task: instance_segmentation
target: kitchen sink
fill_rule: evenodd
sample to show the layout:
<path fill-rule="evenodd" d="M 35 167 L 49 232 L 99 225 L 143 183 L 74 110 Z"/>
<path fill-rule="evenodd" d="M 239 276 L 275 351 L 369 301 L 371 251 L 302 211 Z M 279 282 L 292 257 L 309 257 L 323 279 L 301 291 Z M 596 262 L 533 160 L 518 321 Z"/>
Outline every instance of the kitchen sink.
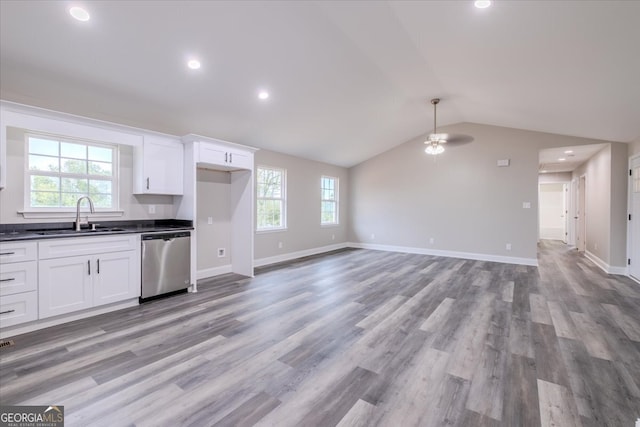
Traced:
<path fill-rule="evenodd" d="M 96 227 L 96 229 L 91 229 L 89 228 L 78 231 L 71 229 L 62 229 L 42 230 L 36 231 L 34 234 L 46 236 L 47 235 L 68 235 L 89 234 L 93 233 L 114 232 L 125 231 L 125 229 L 117 227 Z"/>

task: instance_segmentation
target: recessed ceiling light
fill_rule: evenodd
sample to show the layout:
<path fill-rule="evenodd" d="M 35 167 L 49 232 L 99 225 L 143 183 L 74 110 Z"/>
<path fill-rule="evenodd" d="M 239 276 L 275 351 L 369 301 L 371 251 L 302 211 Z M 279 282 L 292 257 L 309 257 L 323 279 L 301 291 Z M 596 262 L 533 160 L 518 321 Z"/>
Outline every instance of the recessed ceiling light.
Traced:
<path fill-rule="evenodd" d="M 258 98 L 262 100 L 265 100 L 269 98 L 269 93 L 265 91 L 260 91 L 258 95 Z"/>
<path fill-rule="evenodd" d="M 482 9 L 487 8 L 492 5 L 490 4 L 493 3 L 489 0 L 477 0 L 474 2 L 474 6 L 477 8 Z"/>
<path fill-rule="evenodd" d="M 192 59 L 187 62 L 187 66 L 191 69 L 195 70 L 200 68 L 201 66 L 201 64 L 199 60 L 195 59 Z"/>
<path fill-rule="evenodd" d="M 558 161 L 564 161 L 567 159 L 563 158 L 559 158 Z"/>
<path fill-rule="evenodd" d="M 569 154 L 573 153 L 573 150 L 568 150 L 564 151 L 565 154 Z"/>
<path fill-rule="evenodd" d="M 69 10 L 70 15 L 77 20 L 82 21 L 87 21 L 91 18 L 90 17 L 89 13 L 84 9 L 76 6 L 77 7 L 71 7 Z"/>

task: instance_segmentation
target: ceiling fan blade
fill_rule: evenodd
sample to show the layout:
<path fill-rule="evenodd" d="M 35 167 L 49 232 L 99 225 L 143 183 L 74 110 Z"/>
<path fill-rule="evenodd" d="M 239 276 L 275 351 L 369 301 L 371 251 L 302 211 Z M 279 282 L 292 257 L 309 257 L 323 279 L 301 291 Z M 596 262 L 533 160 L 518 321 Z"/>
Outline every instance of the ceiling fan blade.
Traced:
<path fill-rule="evenodd" d="M 443 142 L 450 146 L 456 145 L 456 146 L 470 143 L 474 141 L 473 137 L 469 135 L 459 134 L 444 134 Z"/>

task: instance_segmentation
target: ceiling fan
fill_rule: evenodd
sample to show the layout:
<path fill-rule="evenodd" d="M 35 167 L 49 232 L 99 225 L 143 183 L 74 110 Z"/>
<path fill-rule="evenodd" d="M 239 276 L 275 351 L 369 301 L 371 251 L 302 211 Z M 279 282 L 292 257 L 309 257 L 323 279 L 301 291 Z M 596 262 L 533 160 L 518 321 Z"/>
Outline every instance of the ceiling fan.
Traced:
<path fill-rule="evenodd" d="M 437 106 L 440 101 L 440 98 L 435 98 L 430 101 L 434 109 L 434 122 L 433 133 L 429 134 L 428 139 L 423 143 L 427 145 L 425 149 L 426 154 L 437 155 L 444 152 L 444 144 L 453 145 L 460 145 L 472 142 L 474 138 L 468 135 L 457 134 L 437 133 L 436 120 L 436 114 Z"/>

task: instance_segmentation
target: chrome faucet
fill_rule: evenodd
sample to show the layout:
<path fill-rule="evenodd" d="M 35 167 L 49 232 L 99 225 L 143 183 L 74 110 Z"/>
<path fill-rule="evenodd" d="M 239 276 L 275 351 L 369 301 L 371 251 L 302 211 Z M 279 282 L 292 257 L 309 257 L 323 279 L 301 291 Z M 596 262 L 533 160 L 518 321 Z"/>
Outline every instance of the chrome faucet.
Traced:
<path fill-rule="evenodd" d="M 91 213 L 95 213 L 94 205 L 90 197 L 86 196 L 83 196 L 78 199 L 77 204 L 77 212 L 76 219 L 74 227 L 75 227 L 75 231 L 80 231 L 81 229 L 81 225 L 84 224 L 88 224 L 88 216 L 86 222 L 81 222 L 80 217 L 80 205 L 83 199 L 86 199 L 89 203 L 90 211 Z"/>

